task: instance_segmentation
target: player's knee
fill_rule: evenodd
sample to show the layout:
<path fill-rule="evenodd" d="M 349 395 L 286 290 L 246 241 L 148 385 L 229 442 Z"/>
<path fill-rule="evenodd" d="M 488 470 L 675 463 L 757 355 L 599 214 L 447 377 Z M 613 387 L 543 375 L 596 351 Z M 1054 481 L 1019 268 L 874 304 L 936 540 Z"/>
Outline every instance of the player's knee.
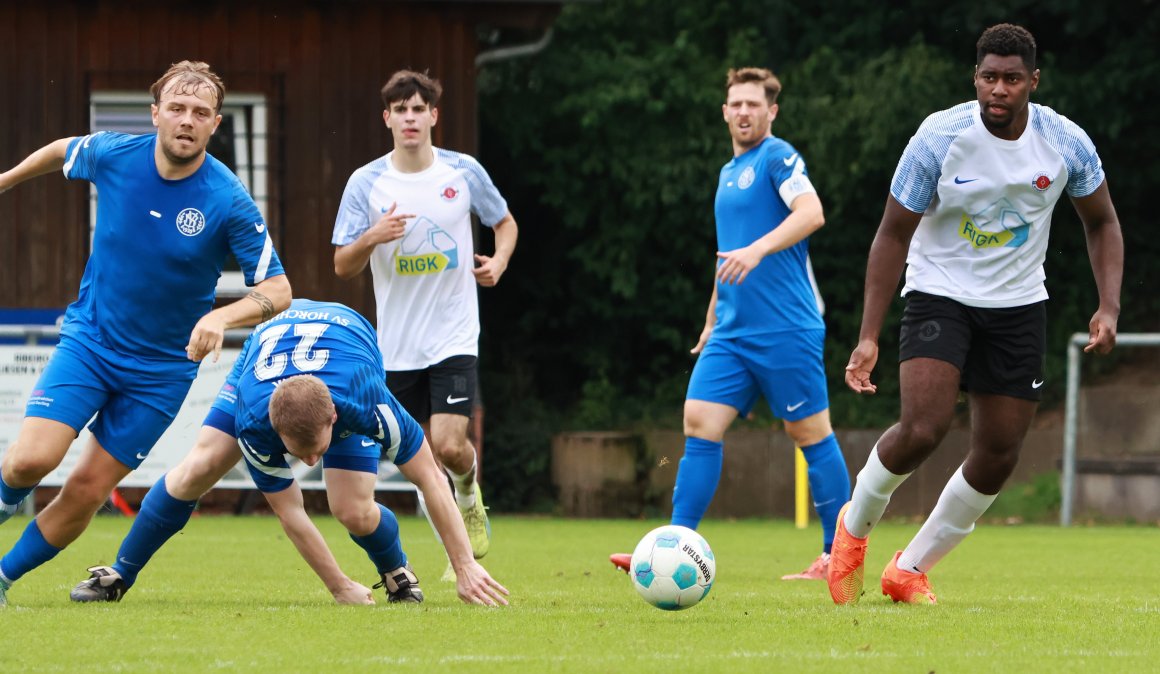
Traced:
<path fill-rule="evenodd" d="M 459 465 L 469 458 L 469 454 L 473 449 L 467 439 L 467 437 L 440 438 L 437 442 L 432 443 L 432 449 L 436 457 L 443 466 L 454 467 Z M 470 468 L 470 461 L 467 461 L 467 468 Z"/>
<path fill-rule="evenodd" d="M 334 517 L 352 534 L 358 536 L 365 536 L 374 531 L 377 526 L 380 515 L 379 510 L 374 506 L 373 502 L 367 503 L 360 501 L 331 503 L 331 510 Z"/>
<path fill-rule="evenodd" d="M 46 475 L 56 467 L 49 461 L 47 452 L 38 452 L 34 447 L 24 443 L 20 443 L 10 446 L 4 456 L 0 470 L 6 483 L 14 487 L 25 487 L 35 485 Z"/>
<path fill-rule="evenodd" d="M 82 479 L 76 479 L 70 478 L 65 484 L 58 497 L 61 507 L 74 511 L 76 515 L 94 514 L 108 499 L 111 492 L 102 484 Z"/>
<path fill-rule="evenodd" d="M 912 454 L 927 455 L 935 449 L 946 434 L 947 428 L 940 425 L 921 422 L 902 422 L 900 426 L 900 438 Z"/>

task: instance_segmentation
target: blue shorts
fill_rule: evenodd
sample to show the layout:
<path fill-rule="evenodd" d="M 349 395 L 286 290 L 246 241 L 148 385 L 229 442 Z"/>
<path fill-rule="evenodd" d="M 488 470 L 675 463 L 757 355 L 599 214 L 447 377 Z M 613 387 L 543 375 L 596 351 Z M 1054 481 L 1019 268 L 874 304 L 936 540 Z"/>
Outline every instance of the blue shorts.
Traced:
<path fill-rule="evenodd" d="M 686 399 L 707 401 L 732 406 L 743 416 L 747 415 L 760 395 L 764 397 L 775 416 L 787 421 L 798 421 L 828 409 L 828 392 L 823 363 L 824 330 L 799 331 L 728 339 L 710 339 L 699 356 L 690 378 Z"/>
<path fill-rule="evenodd" d="M 136 469 L 144 460 L 153 446 L 173 421 L 187 395 L 193 380 L 159 378 L 146 371 L 109 360 L 107 356 L 90 349 L 77 340 L 64 336 L 60 341 L 30 396 L 25 416 L 50 419 L 66 424 L 78 432 L 93 418 L 89 428 L 102 447 L 117 460 L 131 469 Z"/>
<path fill-rule="evenodd" d="M 393 399 L 389 404 L 378 406 L 387 421 L 386 427 L 392 435 L 386 440 L 392 447 L 385 447 L 378 440 L 355 433 L 333 439 L 322 459 L 323 469 L 339 469 L 377 474 L 380 462 L 387 458 L 398 466 L 408 462 L 421 448 L 424 436 L 421 426 L 400 407 Z M 243 440 L 240 444 L 248 471 L 259 490 L 265 493 L 279 492 L 289 487 L 293 481 L 284 445 L 279 441 L 252 441 L 248 443 Z M 219 394 L 203 423 L 237 438 L 235 419 L 236 397 L 227 383 Z M 398 428 L 397 441 L 393 432 Z"/>

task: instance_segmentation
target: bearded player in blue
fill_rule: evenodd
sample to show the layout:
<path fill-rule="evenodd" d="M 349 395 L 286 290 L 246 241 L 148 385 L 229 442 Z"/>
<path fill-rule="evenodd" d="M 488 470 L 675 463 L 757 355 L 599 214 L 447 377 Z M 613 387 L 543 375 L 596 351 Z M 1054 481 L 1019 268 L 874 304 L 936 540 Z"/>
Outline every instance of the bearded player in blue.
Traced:
<path fill-rule="evenodd" d="M 721 169 L 715 204 L 718 267 L 704 330 L 692 352 L 700 354 L 690 379 L 684 411 L 685 451 L 679 465 L 673 497 L 672 524 L 696 529 L 708 507 L 722 475 L 724 434 L 737 415 L 747 415 L 759 396 L 763 396 L 807 461 L 809 484 L 823 529 L 823 551 L 806 570 L 783 579 L 825 579 L 837 513 L 850 492 L 848 471 L 829 420 L 827 385 L 823 367 L 824 325 L 808 259 L 808 237 L 825 223 L 821 203 L 806 173 L 804 161 L 790 144 L 772 135 L 770 128 L 778 109 L 779 80 L 767 69 L 747 68 L 728 71 L 723 115 L 732 139 L 734 158 Z M 630 555 L 612 555 L 613 564 L 627 570 Z"/>
<path fill-rule="evenodd" d="M 91 419 L 92 438 L 57 496 L 26 528 L 18 542 L 0 561 L 0 606 L 13 582 L 48 561 L 79 536 L 116 485 L 142 462 L 176 415 L 205 355 L 219 355 L 226 328 L 254 325 L 289 305 L 291 291 L 260 212 L 236 176 L 204 150 L 219 123 L 225 86 L 206 63 L 184 61 L 173 66 L 153 86 L 152 120 L 158 131 L 150 136 L 102 133 L 52 142 L 0 177 L 0 193 L 35 176 L 62 169 L 66 178 L 88 180 L 96 186 L 99 198 L 91 252 L 76 300 L 66 311 L 60 342 L 30 397 L 17 441 L 5 452 L 0 470 L 0 523 L 8 519 L 41 479 L 59 465 L 79 431 Z M 233 303 L 212 311 L 217 280 L 230 252 L 237 259 L 253 292 Z"/>
<path fill-rule="evenodd" d="M 374 564 L 390 602 L 421 602 L 424 596 L 402 548 L 396 516 L 373 498 L 380 459 L 387 459 L 424 492 L 429 513 L 456 573 L 459 597 L 468 604 L 503 605 L 507 591 L 475 561 L 461 516 L 420 427 L 388 390 L 382 374 L 382 357 L 374 329 L 361 315 L 343 305 L 298 299 L 285 311 L 255 328 L 205 420 L 194 450 L 149 491 L 113 565 L 90 567 L 91 576 L 71 591 L 73 601 L 119 601 L 153 554 L 186 524 L 199 498 L 244 457 L 249 473 L 281 521 L 284 531 L 339 604 L 373 604 L 370 590 L 345 575 L 305 511 L 301 491 L 293 477 L 288 456 L 312 467 L 322 460 L 330 509 Z"/>

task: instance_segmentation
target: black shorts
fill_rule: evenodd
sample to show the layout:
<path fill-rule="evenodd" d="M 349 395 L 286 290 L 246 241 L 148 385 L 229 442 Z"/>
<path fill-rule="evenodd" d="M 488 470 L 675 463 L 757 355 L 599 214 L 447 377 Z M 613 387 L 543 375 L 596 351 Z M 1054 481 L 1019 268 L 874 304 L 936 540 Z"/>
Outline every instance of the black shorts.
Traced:
<path fill-rule="evenodd" d="M 907 294 L 900 335 L 899 362 L 920 357 L 938 359 L 955 365 L 961 372 L 960 389 L 973 393 L 995 394 L 1037 401 L 1041 400 L 1046 343 L 1046 301 L 1010 308 L 978 308 L 966 306 L 948 298 L 914 291 Z"/>
<path fill-rule="evenodd" d="M 456 414 L 470 418 L 477 395 L 477 357 L 464 355 L 452 357 L 422 370 L 386 371 L 386 381 L 388 388 L 409 414 L 422 424 L 428 422 L 432 414 Z"/>

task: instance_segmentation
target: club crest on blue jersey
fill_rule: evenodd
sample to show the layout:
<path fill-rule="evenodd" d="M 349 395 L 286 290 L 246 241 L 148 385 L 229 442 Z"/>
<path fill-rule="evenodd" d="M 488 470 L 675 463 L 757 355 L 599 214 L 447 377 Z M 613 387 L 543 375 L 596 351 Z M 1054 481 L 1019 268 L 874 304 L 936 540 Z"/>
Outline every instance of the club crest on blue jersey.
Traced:
<path fill-rule="evenodd" d="M 747 166 L 739 177 L 737 182 L 738 188 L 744 190 L 750 187 L 754 183 L 756 176 L 755 169 L 751 166 Z"/>
<path fill-rule="evenodd" d="M 198 210 L 194 208 L 186 208 L 179 212 L 176 219 L 176 226 L 181 233 L 186 236 L 195 236 L 203 231 L 205 224 L 205 216 Z"/>

